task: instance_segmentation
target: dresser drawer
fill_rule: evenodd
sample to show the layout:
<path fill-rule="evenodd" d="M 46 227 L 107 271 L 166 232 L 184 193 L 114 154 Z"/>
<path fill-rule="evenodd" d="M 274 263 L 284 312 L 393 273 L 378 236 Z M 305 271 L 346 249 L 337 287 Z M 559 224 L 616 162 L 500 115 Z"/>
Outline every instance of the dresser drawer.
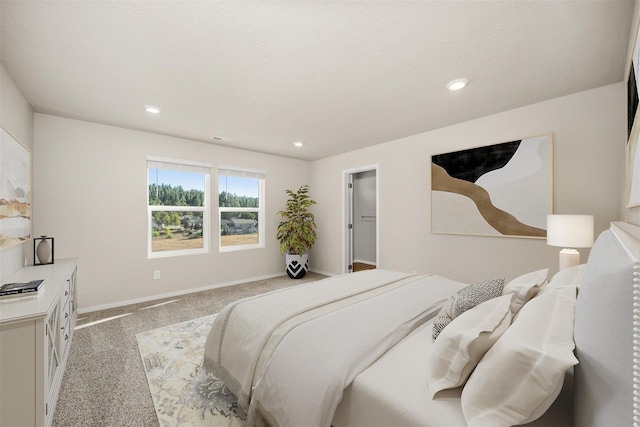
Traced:
<path fill-rule="evenodd" d="M 58 325 L 61 330 L 58 336 L 59 340 L 60 356 L 65 355 L 66 347 L 69 341 L 70 335 L 69 329 L 70 325 L 72 304 L 72 299 L 69 280 L 66 280 L 60 295 L 59 305 L 61 308 L 58 315 L 60 316 Z"/>
<path fill-rule="evenodd" d="M 61 324 L 61 328 L 59 337 L 60 343 L 60 353 L 61 357 L 66 353 L 68 344 L 70 343 L 72 331 L 71 330 L 71 318 L 69 317 L 65 323 Z"/>

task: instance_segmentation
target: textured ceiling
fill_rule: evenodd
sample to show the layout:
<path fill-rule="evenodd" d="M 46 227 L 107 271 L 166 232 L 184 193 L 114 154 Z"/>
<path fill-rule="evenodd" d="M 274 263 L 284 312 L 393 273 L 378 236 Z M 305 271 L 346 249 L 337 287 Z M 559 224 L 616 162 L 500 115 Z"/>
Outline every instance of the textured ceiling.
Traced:
<path fill-rule="evenodd" d="M 233 140 L 222 145 L 304 159 L 317 159 L 623 80 L 634 1 L 523 1 L 321 2 L 308 1 L 244 2 L 197 2 L 143 1 L 117 2 L 1 1 L 1 62 L 36 111 L 207 142 L 216 134 Z M 471 81 L 465 90 L 453 93 L 444 89 L 447 82 L 463 76 Z M 163 109 L 159 116 L 148 115 L 142 107 L 151 104 Z M 302 149 L 291 146 L 295 140 L 305 141 Z"/>

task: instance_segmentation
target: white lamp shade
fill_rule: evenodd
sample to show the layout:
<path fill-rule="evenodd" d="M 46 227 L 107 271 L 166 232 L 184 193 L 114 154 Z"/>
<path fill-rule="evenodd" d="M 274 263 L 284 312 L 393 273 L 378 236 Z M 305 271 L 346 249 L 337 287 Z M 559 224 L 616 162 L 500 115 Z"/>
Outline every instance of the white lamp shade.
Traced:
<path fill-rule="evenodd" d="M 553 246 L 571 248 L 583 248 L 592 247 L 594 240 L 594 215 L 554 215 L 547 215 L 547 244 Z"/>

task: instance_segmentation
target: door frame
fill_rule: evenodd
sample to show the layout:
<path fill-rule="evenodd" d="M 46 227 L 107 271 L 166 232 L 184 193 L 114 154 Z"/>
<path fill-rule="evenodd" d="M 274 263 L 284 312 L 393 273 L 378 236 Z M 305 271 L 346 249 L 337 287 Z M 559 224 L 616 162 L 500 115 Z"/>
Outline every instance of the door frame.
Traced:
<path fill-rule="evenodd" d="M 348 273 L 352 271 L 348 268 L 352 260 L 352 255 L 353 251 L 352 244 L 352 230 L 348 227 L 352 218 L 352 191 L 349 187 L 349 183 L 355 174 L 371 171 L 375 171 L 376 178 L 375 183 L 376 187 L 375 191 L 376 197 L 376 268 L 381 268 L 380 265 L 380 218 L 379 175 L 379 164 L 374 164 L 343 170 L 343 183 L 342 187 L 343 191 L 342 236 L 343 248 L 343 273 Z"/>

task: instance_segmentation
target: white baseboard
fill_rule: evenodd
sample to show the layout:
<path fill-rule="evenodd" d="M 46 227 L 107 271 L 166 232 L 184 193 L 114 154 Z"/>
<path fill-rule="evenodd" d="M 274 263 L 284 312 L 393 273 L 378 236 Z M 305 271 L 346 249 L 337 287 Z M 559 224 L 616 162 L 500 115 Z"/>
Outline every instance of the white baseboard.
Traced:
<path fill-rule="evenodd" d="M 107 304 L 78 309 L 78 313 L 81 314 L 101 310 L 146 302 L 188 294 L 198 292 L 219 288 L 237 285 L 250 282 L 269 279 L 282 276 L 284 273 L 276 273 L 278 274 L 267 275 L 253 278 L 215 284 L 197 288 L 193 288 L 179 291 L 155 295 Z M 322 275 L 326 273 L 318 273 Z"/>
<path fill-rule="evenodd" d="M 376 262 L 374 261 L 372 261 L 362 260 L 357 259 L 352 261 L 355 262 L 353 263 L 357 262 L 369 265 L 376 266 Z"/>

